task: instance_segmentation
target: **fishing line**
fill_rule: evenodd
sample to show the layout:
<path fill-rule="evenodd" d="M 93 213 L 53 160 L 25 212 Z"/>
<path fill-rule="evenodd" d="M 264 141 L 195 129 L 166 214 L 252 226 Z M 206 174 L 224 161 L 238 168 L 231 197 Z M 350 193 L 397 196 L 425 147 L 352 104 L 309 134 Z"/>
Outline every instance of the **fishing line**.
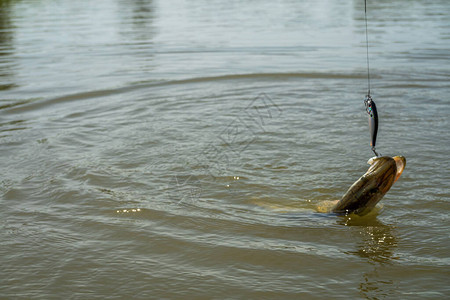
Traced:
<path fill-rule="evenodd" d="M 367 68 L 368 86 L 368 96 L 370 96 L 370 75 L 369 56 L 369 46 L 368 33 L 367 14 L 367 2 L 366 0 L 364 1 L 365 9 L 365 24 L 366 42 L 366 52 Z"/>
<path fill-rule="evenodd" d="M 376 152 L 375 147 L 376 142 L 378 127 L 378 116 L 376 106 L 370 94 L 370 76 L 369 53 L 369 47 L 367 17 L 367 0 L 364 0 L 365 23 L 366 37 L 366 54 L 367 66 L 368 88 L 368 92 L 366 96 L 364 101 L 367 112 L 369 116 L 369 128 L 371 136 L 371 149 L 375 154 L 378 158 L 379 154 Z"/>

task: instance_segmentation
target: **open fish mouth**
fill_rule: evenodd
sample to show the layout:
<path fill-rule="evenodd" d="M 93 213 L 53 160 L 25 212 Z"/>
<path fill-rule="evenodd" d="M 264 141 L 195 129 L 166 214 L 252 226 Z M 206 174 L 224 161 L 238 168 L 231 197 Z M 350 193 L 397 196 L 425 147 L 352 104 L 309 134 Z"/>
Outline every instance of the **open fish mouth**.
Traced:
<path fill-rule="evenodd" d="M 399 178 L 403 171 L 406 165 L 406 161 L 405 157 L 401 156 L 396 156 L 392 158 L 394 159 L 396 163 L 397 171 L 396 176 L 394 182 L 396 182 Z"/>
<path fill-rule="evenodd" d="M 394 182 L 396 182 L 402 173 L 406 165 L 406 161 L 405 157 L 401 156 L 395 156 L 391 158 L 395 161 L 396 165 L 397 172 L 395 177 Z M 368 164 L 371 165 L 372 165 L 379 159 L 383 157 L 374 157 L 370 159 L 369 158 Z"/>
<path fill-rule="evenodd" d="M 406 159 L 402 156 L 389 157 L 385 156 L 372 158 L 368 162 L 370 166 L 367 172 L 356 181 L 348 190 L 337 204 L 332 208 L 332 212 L 348 214 L 352 213 L 360 215 L 364 215 L 370 212 L 389 190 L 394 183 L 398 180 L 406 165 Z"/>

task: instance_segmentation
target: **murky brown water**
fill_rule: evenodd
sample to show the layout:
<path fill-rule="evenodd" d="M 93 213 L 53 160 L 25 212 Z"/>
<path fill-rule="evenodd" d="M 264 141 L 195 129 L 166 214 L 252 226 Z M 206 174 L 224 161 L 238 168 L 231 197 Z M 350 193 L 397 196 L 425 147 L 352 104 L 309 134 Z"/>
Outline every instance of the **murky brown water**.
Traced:
<path fill-rule="evenodd" d="M 450 5 L 448 1 L 369 1 L 369 30 L 373 96 L 381 116 L 377 149 L 384 155 L 404 155 L 407 159 L 406 171 L 383 200 L 380 212 L 358 220 L 314 212 L 319 201 L 339 199 L 351 184 L 367 170 L 366 161 L 372 156 L 363 101 L 367 86 L 366 73 L 363 1 L 118 1 L 0 1 L 0 298 L 89 299 L 99 298 L 184 299 L 355 299 L 442 299 L 449 296 L 449 190 L 449 101 Z"/>

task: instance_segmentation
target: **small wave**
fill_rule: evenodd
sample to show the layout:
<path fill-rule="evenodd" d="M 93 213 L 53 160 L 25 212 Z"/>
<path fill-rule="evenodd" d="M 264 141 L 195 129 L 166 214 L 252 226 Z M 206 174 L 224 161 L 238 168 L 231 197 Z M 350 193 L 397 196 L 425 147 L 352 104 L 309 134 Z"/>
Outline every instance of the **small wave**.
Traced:
<path fill-rule="evenodd" d="M 290 79 L 363 79 L 366 77 L 362 74 L 349 74 L 312 72 L 310 73 L 256 73 L 234 74 L 229 74 L 213 76 L 197 77 L 173 80 L 144 82 L 134 84 L 117 88 L 97 90 L 77 93 L 46 99 L 33 99 L 11 103 L 6 105 L 0 106 L 0 111 L 4 111 L 9 114 L 14 113 L 22 113 L 42 109 L 55 104 L 98 98 L 125 93 L 142 89 L 178 85 L 226 81 L 249 80 L 274 80 L 274 81 Z"/>

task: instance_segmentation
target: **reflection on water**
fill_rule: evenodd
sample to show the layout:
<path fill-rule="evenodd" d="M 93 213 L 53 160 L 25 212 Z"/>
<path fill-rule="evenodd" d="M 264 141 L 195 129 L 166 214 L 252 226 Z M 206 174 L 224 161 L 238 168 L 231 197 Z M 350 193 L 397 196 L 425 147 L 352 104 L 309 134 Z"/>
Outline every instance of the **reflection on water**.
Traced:
<path fill-rule="evenodd" d="M 153 1 L 137 0 L 139 1 L 119 1 L 119 11 L 122 15 L 121 21 L 123 25 L 120 29 L 124 37 L 124 40 L 131 39 L 144 43 L 152 40 L 152 39 L 156 33 L 154 24 L 155 14 L 155 9 Z"/>
<path fill-rule="evenodd" d="M 395 238 L 392 234 L 393 226 L 383 225 L 380 221 L 378 225 L 366 225 L 361 229 L 360 234 L 362 239 L 362 243 L 358 244 L 358 249 L 353 253 L 363 258 L 367 258 L 370 262 L 377 263 L 389 263 L 391 260 L 396 259 L 394 255 L 397 242 Z"/>
<path fill-rule="evenodd" d="M 356 255 L 370 263 L 373 269 L 363 273 L 359 286 L 359 290 L 362 296 L 368 299 L 377 299 L 396 295 L 396 290 L 397 286 L 394 280 L 387 278 L 383 275 L 382 267 L 387 264 L 391 264 L 396 259 L 395 252 L 398 243 L 393 225 L 385 225 L 375 216 L 368 216 L 370 217 L 348 219 L 348 217 L 344 217 L 339 223 L 343 225 L 355 227 L 354 234 L 355 234 L 356 250 L 347 252 L 350 254 Z"/>
<path fill-rule="evenodd" d="M 144 71 L 146 72 L 152 70 L 153 59 L 155 50 L 153 39 L 156 34 L 156 29 L 154 25 L 155 17 L 155 9 L 153 1 L 137 0 L 139 1 L 120 1 L 118 4 L 118 11 L 121 15 L 121 24 L 119 31 L 123 45 L 130 49 L 139 58 L 140 64 L 137 68 L 140 72 Z"/>
<path fill-rule="evenodd" d="M 12 23 L 10 15 L 11 13 L 11 9 L 10 5 L 12 1 L 0 1 L 0 91 L 10 89 L 15 86 L 14 81 L 14 62 L 13 58 L 14 52 L 14 32 Z M 3 100 L 0 97 L 0 101 Z M 2 106 L 0 102 L 0 108 Z"/>

